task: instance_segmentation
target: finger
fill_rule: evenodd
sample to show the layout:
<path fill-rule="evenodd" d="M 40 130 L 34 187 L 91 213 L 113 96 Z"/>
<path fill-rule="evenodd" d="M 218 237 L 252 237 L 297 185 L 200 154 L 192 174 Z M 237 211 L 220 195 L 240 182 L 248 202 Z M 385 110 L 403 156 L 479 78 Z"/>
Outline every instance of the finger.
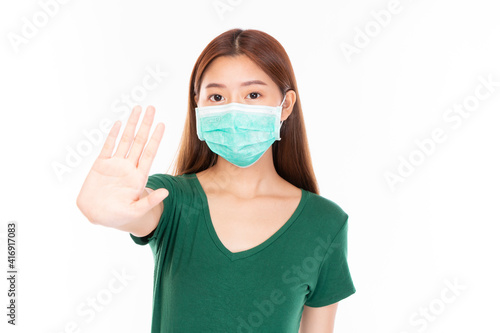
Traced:
<path fill-rule="evenodd" d="M 141 107 L 137 104 L 133 109 L 130 116 L 128 120 L 117 149 L 114 156 L 121 157 L 125 158 L 125 157 L 129 150 L 132 141 L 134 137 L 135 130 L 141 111 Z"/>
<path fill-rule="evenodd" d="M 163 123 L 159 123 L 156 127 L 140 159 L 138 167 L 139 171 L 144 175 L 148 175 L 155 156 L 156 156 L 157 151 L 163 135 L 165 127 Z"/>
<path fill-rule="evenodd" d="M 98 157 L 99 158 L 110 158 L 112 154 L 115 144 L 117 135 L 118 135 L 121 124 L 121 123 L 118 119 L 113 125 L 106 139 L 103 147 Z"/>
<path fill-rule="evenodd" d="M 148 138 L 151 126 L 153 122 L 155 111 L 154 107 L 149 106 L 146 110 L 142 123 L 132 145 L 130 152 L 127 158 L 131 161 L 137 166 L 139 158 L 143 150 Z"/>
<path fill-rule="evenodd" d="M 145 197 L 137 201 L 133 204 L 134 210 L 136 210 L 140 216 L 145 214 L 151 209 L 157 205 L 162 201 L 169 195 L 169 191 L 164 188 L 159 188 L 151 193 Z"/>

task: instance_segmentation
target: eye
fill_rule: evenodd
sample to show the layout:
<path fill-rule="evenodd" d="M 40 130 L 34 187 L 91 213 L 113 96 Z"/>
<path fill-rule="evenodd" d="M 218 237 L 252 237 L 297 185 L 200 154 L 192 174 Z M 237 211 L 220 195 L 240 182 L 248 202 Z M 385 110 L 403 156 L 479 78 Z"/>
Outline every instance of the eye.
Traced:
<path fill-rule="evenodd" d="M 252 96 L 249 98 L 254 99 L 259 98 L 257 97 L 262 95 L 258 92 L 252 92 L 247 96 Z M 257 95 L 259 96 L 256 96 Z"/>
<path fill-rule="evenodd" d="M 223 97 L 221 95 L 217 94 L 212 94 L 214 95 L 209 96 L 209 100 L 216 102 L 217 102 L 221 101 Z M 214 99 L 212 98 L 213 96 L 214 98 Z"/>

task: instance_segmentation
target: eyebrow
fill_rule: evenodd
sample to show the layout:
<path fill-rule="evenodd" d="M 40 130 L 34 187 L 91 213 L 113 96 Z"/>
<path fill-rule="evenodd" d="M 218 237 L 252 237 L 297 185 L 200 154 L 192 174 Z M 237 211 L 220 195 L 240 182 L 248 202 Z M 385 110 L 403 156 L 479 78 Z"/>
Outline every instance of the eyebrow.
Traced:
<path fill-rule="evenodd" d="M 252 81 L 247 81 L 242 83 L 241 86 L 246 86 L 258 84 L 261 85 L 267 85 L 266 83 L 260 80 L 250 80 Z M 206 89 L 214 87 L 219 88 L 226 88 L 226 85 L 218 83 L 210 83 L 206 85 L 205 88 Z"/>

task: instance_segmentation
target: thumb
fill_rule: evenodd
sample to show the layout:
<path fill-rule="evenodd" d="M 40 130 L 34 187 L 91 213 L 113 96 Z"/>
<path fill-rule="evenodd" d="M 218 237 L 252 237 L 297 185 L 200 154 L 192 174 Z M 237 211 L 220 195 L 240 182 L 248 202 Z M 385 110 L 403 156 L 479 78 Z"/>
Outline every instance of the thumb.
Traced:
<path fill-rule="evenodd" d="M 145 199 L 148 199 L 148 201 L 151 207 L 152 208 L 158 204 L 162 201 L 169 195 L 169 191 L 167 189 L 163 188 L 160 188 L 150 193 Z"/>
<path fill-rule="evenodd" d="M 146 213 L 151 209 L 157 205 L 162 201 L 169 195 L 169 191 L 167 189 L 163 188 L 158 188 L 160 189 L 155 190 L 145 197 L 134 203 L 135 208 L 139 211 L 141 215 Z"/>

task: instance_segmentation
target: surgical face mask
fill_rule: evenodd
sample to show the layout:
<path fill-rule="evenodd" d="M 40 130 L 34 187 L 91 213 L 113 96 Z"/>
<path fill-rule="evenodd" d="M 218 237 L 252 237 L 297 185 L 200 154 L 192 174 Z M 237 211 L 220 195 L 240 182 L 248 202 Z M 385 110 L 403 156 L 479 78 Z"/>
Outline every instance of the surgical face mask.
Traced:
<path fill-rule="evenodd" d="M 223 105 L 200 107 L 195 108 L 197 133 L 199 139 L 206 142 L 209 148 L 215 153 L 238 167 L 244 168 L 252 165 L 259 159 L 276 140 L 281 140 L 280 131 L 282 123 L 281 118 L 282 106 L 285 100 L 285 96 L 280 106 L 275 107 L 262 105 L 251 105 L 236 103 L 231 103 Z"/>

